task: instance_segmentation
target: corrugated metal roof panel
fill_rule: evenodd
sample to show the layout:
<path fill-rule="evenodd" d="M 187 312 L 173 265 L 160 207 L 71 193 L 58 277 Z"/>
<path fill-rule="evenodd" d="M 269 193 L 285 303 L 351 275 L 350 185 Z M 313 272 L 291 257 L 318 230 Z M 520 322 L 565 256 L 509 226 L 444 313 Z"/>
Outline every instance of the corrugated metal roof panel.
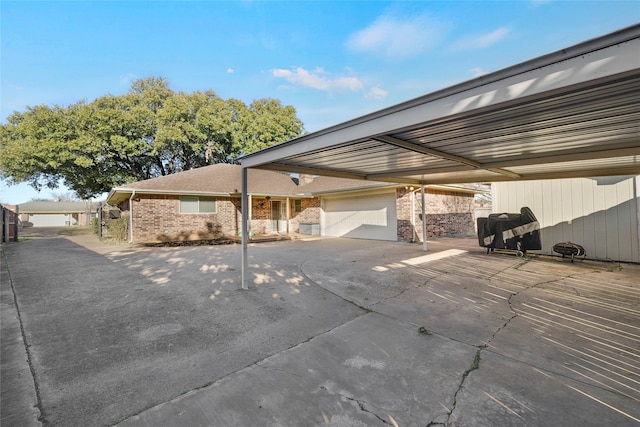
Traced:
<path fill-rule="evenodd" d="M 509 168 L 514 172 L 525 175 L 530 174 L 550 173 L 554 172 L 571 171 L 590 169 L 625 168 L 640 167 L 640 155 L 636 156 L 619 157 L 615 158 L 598 159 L 553 163 L 543 165 L 521 166 Z"/>

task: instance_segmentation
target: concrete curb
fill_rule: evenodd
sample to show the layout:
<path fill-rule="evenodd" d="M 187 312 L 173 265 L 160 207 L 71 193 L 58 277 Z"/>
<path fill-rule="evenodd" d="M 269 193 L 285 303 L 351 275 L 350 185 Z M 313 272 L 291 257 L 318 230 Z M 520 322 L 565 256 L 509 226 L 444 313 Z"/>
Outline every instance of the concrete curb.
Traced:
<path fill-rule="evenodd" d="M 0 267 L 0 319 L 2 326 L 0 338 L 0 402 L 0 426 L 20 426 L 29 427 L 43 425 L 39 420 L 40 415 L 37 393 L 32 373 L 29 364 L 18 311 L 12 286 L 11 279 L 3 248 L 2 248 Z"/>

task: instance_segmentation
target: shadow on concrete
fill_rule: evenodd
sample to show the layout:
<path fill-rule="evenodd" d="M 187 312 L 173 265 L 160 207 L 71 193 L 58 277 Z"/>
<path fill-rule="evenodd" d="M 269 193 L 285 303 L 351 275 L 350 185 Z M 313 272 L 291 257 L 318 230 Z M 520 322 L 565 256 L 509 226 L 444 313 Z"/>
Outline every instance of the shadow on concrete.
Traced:
<path fill-rule="evenodd" d="M 559 258 L 486 255 L 474 239 L 446 239 L 429 242 L 429 253 L 421 252 L 421 245 L 345 239 L 324 239 L 253 244 L 249 245 L 251 289 L 240 291 L 240 247 L 236 245 L 167 248 L 95 247 L 84 237 L 36 239 L 7 247 L 7 257 L 19 302 L 46 421 L 55 425 L 233 425 L 551 425 L 588 424 L 600 419 L 620 426 L 640 420 L 638 387 L 640 270 L 637 265 L 585 261 L 572 264 Z"/>

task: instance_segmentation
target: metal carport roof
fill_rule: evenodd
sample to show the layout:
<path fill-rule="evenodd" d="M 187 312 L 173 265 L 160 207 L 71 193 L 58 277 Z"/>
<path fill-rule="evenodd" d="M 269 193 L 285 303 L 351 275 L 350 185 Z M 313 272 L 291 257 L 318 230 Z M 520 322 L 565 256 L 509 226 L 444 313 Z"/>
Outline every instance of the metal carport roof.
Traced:
<path fill-rule="evenodd" d="M 339 124 L 245 156 L 241 160 L 243 168 L 258 168 L 360 179 L 417 184 L 437 184 L 640 174 L 640 24 L 607 35 Z"/>
<path fill-rule="evenodd" d="M 425 96 L 244 156 L 241 160 L 242 166 L 373 180 L 413 183 L 450 183 L 587 176 L 635 174 L 640 170 L 640 25 L 637 25 Z"/>

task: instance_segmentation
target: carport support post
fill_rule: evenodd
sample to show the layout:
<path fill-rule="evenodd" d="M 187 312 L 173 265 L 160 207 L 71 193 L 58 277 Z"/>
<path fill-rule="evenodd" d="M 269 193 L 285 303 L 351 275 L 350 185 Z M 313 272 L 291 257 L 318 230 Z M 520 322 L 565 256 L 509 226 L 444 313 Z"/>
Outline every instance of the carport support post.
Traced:
<path fill-rule="evenodd" d="M 423 247 L 423 251 L 427 251 L 427 230 L 426 221 L 425 194 L 425 186 L 421 184 L 421 209 L 422 225 Z"/>
<path fill-rule="evenodd" d="M 247 168 L 242 167 L 241 209 L 241 227 L 242 255 L 241 278 L 241 289 L 248 289 L 247 283 L 248 257 L 247 251 L 248 233 L 248 214 L 250 207 L 248 201 Z"/>

